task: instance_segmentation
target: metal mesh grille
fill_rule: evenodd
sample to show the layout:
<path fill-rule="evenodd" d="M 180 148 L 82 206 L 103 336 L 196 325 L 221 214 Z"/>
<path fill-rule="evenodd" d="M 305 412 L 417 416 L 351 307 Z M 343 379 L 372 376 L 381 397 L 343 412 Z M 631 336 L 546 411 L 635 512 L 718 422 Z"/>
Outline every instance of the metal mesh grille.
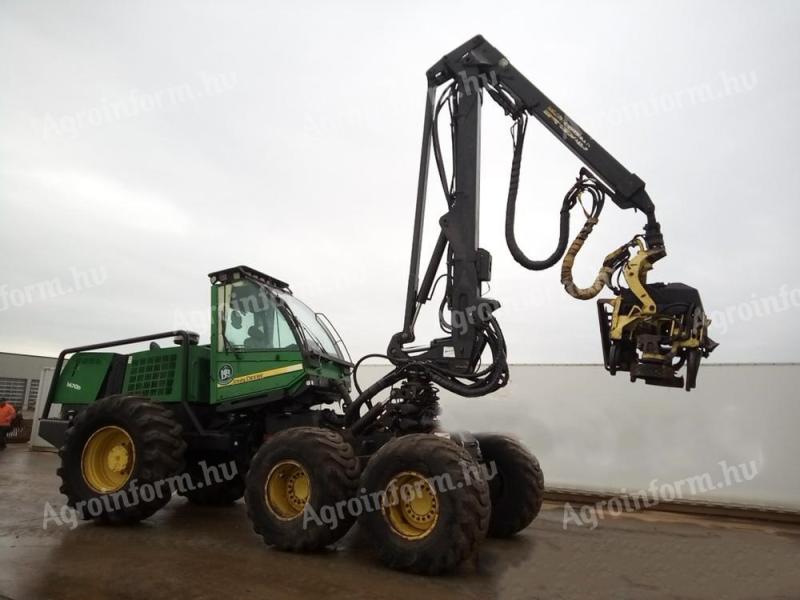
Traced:
<path fill-rule="evenodd" d="M 172 392 L 178 355 L 173 354 L 169 355 L 134 357 L 132 362 L 129 366 L 130 374 L 128 385 L 128 392 L 140 393 L 148 397 L 170 395 Z"/>

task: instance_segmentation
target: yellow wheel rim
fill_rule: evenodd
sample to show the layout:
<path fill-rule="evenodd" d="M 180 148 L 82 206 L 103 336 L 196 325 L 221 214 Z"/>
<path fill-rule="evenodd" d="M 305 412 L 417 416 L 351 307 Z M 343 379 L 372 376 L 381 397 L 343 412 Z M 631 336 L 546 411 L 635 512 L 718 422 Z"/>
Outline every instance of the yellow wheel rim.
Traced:
<path fill-rule="evenodd" d="M 82 476 L 87 485 L 95 491 L 102 493 L 114 492 L 120 490 L 130 479 L 135 463 L 135 449 L 132 438 L 125 430 L 117 426 L 105 426 L 94 432 L 84 445 L 81 458 Z"/>
<path fill-rule="evenodd" d="M 301 464 L 295 461 L 286 460 L 278 463 L 270 470 L 265 486 L 265 498 L 268 509 L 277 517 L 282 520 L 291 520 L 302 514 L 305 506 L 311 495 L 311 484 L 309 476 Z"/>
<path fill-rule="evenodd" d="M 440 511 L 440 507 L 437 494 L 432 485 L 424 475 L 416 472 L 403 472 L 396 476 L 386 487 L 383 508 L 384 516 L 395 533 L 408 540 L 417 540 L 428 536 L 434 529 L 438 521 Z"/>

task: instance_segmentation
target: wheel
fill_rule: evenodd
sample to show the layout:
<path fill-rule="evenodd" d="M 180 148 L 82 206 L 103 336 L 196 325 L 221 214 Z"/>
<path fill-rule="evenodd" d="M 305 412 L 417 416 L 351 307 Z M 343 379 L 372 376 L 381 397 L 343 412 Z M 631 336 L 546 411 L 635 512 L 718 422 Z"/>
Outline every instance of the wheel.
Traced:
<path fill-rule="evenodd" d="M 245 488 L 245 480 L 232 456 L 222 452 L 207 452 L 188 456 L 186 461 L 187 467 L 185 471 L 189 474 L 192 484 L 178 494 L 185 496 L 190 503 L 203 506 L 224 506 L 231 505 L 244 496 Z"/>
<path fill-rule="evenodd" d="M 169 501 L 172 492 L 168 480 L 181 472 L 186 445 L 182 438 L 182 429 L 168 409 L 143 397 L 116 395 L 99 400 L 78 414 L 66 431 L 63 445 L 59 451 L 61 465 L 57 472 L 62 481 L 60 492 L 67 496 L 67 502 L 82 518 L 115 524 L 137 522 L 152 515 Z"/>
<path fill-rule="evenodd" d="M 366 497 L 373 499 L 373 506 L 367 506 L 359 518 L 359 523 L 371 538 L 382 561 L 390 567 L 417 573 L 436 574 L 452 570 L 475 553 L 488 528 L 491 508 L 488 487 L 475 462 L 466 450 L 451 440 L 430 434 L 411 434 L 390 440 L 370 459 L 360 481 Z"/>
<path fill-rule="evenodd" d="M 488 475 L 492 509 L 492 513 L 489 528 L 489 536 L 502 538 L 511 536 L 527 527 L 539 513 L 543 501 L 544 485 L 543 473 L 537 459 L 518 441 L 510 437 L 496 434 L 476 434 Z"/>
<path fill-rule="evenodd" d="M 247 511 L 255 532 L 261 536 L 266 544 L 282 550 L 295 551 L 311 551 L 320 549 L 337 541 L 348 531 L 355 519 L 343 506 L 356 495 L 359 472 L 359 464 L 351 446 L 337 432 L 315 427 L 297 427 L 276 434 L 263 444 L 254 457 L 247 474 L 245 497 Z"/>

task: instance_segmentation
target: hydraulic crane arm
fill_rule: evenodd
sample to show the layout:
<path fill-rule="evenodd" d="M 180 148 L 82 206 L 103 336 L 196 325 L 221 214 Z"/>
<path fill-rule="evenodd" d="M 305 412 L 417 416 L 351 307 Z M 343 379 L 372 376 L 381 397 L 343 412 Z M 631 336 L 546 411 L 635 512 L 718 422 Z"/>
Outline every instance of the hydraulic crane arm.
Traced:
<path fill-rule="evenodd" d="M 465 89 L 478 93 L 483 87 L 512 118 L 524 113 L 532 115 L 580 159 L 588 168 L 602 179 L 613 192 L 613 200 L 621 209 L 636 208 L 649 215 L 654 211 L 654 207 L 644 188 L 645 184 L 639 177 L 629 171 L 569 117 L 552 101 L 526 78 L 495 48 L 481 36 L 476 36 L 437 62 L 426 74 L 430 86 L 438 86 L 458 79 Z"/>
<path fill-rule="evenodd" d="M 491 279 L 491 254 L 479 246 L 480 150 L 481 109 L 486 93 L 514 120 L 513 137 L 514 147 L 506 215 L 506 241 L 515 260 L 530 271 L 553 267 L 562 257 L 562 284 L 574 298 L 590 299 L 607 286 L 616 298 L 598 301 L 605 368 L 612 374 L 629 370 L 632 380 L 642 379 L 651 384 L 684 387 L 684 379 L 676 374 L 686 364 L 686 390 L 694 388 L 700 360 L 717 345 L 707 337 L 708 321 L 696 290 L 682 284 L 647 284 L 646 275 L 654 263 L 666 255 L 662 233 L 643 181 L 621 164 L 513 66 L 498 50 L 478 35 L 444 57 L 429 69 L 416 207 L 403 329 L 392 337 L 386 354 L 396 368 L 360 395 L 348 409 L 347 422 L 359 430 L 386 411 L 378 404 L 361 418 L 358 409 L 385 388 L 405 379 L 398 398 L 432 398 L 432 383 L 463 396 L 485 395 L 508 383 L 505 340 L 494 314 L 501 303 L 483 296 L 482 286 Z M 529 115 L 534 117 L 585 165 L 561 204 L 559 242 L 553 254 L 542 260 L 530 260 L 520 248 L 515 237 L 514 222 L 523 144 Z M 645 215 L 644 235 L 637 235 L 607 255 L 592 287 L 578 288 L 571 279 L 574 259 L 597 222 L 607 197 L 621 209 L 637 209 Z M 448 209 L 439 220 L 440 231 L 421 281 L 420 270 L 427 188 L 432 153 Z M 415 340 L 414 328 L 419 313 L 442 277 L 446 281 L 439 322 L 446 336 L 416 349 L 407 346 Z M 439 137 L 439 116 L 446 108 L 450 115 L 452 166 L 449 178 Z M 571 209 L 580 203 L 587 221 L 567 250 Z M 481 368 L 484 350 L 491 351 L 491 363 Z M 436 276 L 444 260 L 447 269 L 440 278 Z"/>

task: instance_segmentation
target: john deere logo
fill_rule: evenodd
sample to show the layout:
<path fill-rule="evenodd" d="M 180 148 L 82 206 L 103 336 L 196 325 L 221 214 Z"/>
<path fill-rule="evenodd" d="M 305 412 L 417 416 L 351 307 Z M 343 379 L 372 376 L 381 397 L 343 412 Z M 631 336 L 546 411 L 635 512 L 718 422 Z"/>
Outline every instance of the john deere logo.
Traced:
<path fill-rule="evenodd" d="M 232 380 L 233 372 L 232 368 L 229 364 L 225 364 L 220 367 L 218 374 L 218 380 L 220 384 L 228 384 Z"/>

